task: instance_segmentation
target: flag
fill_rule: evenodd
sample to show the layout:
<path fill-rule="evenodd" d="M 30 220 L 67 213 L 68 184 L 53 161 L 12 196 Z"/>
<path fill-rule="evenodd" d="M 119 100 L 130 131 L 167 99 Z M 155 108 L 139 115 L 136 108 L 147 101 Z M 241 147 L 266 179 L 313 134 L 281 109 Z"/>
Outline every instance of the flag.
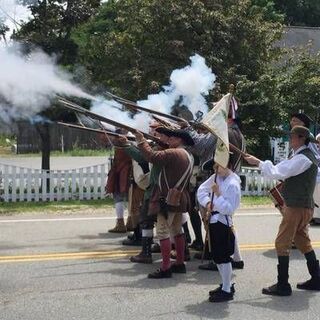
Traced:
<path fill-rule="evenodd" d="M 227 167 L 229 160 L 229 147 L 228 126 L 227 122 L 230 104 L 232 94 L 229 93 L 216 103 L 213 109 L 206 114 L 201 122 L 208 130 L 218 138 L 215 152 L 214 161 L 221 166 L 225 168 Z"/>

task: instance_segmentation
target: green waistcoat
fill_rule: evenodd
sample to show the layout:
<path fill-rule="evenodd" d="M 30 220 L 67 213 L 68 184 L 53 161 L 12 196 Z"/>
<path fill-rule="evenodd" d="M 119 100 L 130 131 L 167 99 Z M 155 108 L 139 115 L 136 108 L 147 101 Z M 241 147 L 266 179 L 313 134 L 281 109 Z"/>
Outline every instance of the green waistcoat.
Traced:
<path fill-rule="evenodd" d="M 312 160 L 312 165 L 305 171 L 298 175 L 290 177 L 285 180 L 282 192 L 285 202 L 288 207 L 295 207 L 314 208 L 314 204 L 313 195 L 316 183 L 317 169 L 317 162 L 315 156 L 309 148 L 307 148 L 297 153 L 305 155 L 311 162 Z"/>

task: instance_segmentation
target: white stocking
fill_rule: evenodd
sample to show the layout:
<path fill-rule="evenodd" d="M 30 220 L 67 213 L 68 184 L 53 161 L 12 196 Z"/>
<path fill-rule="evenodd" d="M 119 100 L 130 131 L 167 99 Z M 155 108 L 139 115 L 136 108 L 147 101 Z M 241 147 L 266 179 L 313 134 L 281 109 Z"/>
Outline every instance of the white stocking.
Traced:
<path fill-rule="evenodd" d="M 217 264 L 218 269 L 222 279 L 222 290 L 226 292 L 231 292 L 231 286 L 232 268 L 231 263 L 225 263 L 221 264 Z"/>
<path fill-rule="evenodd" d="M 116 211 L 117 219 L 123 219 L 124 217 L 124 202 L 120 201 L 122 202 L 117 202 L 115 203 L 115 207 Z"/>

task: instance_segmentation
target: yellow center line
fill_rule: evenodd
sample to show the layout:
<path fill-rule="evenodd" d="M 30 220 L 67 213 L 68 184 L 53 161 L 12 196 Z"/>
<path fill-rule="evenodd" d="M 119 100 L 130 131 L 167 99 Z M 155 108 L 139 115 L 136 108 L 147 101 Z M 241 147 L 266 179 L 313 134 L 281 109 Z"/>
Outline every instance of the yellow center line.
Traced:
<path fill-rule="evenodd" d="M 115 250 L 111 251 L 107 251 L 85 252 L 64 252 L 58 253 L 36 254 L 25 255 L 5 256 L 0 256 L 0 263 L 26 262 L 45 261 L 63 260 L 90 259 L 113 259 L 125 257 L 138 254 L 141 250 Z M 240 249 L 243 251 L 271 250 L 274 249 L 274 244 L 268 243 L 270 244 L 248 244 L 240 245 Z M 311 242 L 314 248 L 320 248 L 320 241 L 315 242 Z"/>

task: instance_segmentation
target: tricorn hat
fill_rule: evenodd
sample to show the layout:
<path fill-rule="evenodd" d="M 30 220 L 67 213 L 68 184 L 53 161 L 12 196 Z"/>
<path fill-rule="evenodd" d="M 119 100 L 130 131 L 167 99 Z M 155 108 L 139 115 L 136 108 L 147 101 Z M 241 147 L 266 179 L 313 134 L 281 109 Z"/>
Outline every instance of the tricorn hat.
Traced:
<path fill-rule="evenodd" d="M 317 142 L 317 141 L 310 132 L 311 131 L 307 128 L 303 126 L 295 126 L 291 129 L 290 134 L 295 134 L 299 136 L 299 137 L 303 137 L 307 139 L 309 139 L 310 142 Z"/>
<path fill-rule="evenodd" d="M 194 141 L 190 134 L 186 131 L 181 129 L 175 129 L 175 130 L 164 127 L 160 127 L 156 129 L 156 131 L 169 137 L 171 137 L 172 136 L 181 138 L 184 142 L 184 144 L 188 146 L 192 146 L 194 145 Z"/>
<path fill-rule="evenodd" d="M 303 122 L 305 127 L 309 128 L 312 121 L 312 120 L 309 116 L 304 113 L 293 113 L 292 115 L 291 113 L 291 118 L 296 117 L 294 118 L 298 118 L 298 119 Z"/>

